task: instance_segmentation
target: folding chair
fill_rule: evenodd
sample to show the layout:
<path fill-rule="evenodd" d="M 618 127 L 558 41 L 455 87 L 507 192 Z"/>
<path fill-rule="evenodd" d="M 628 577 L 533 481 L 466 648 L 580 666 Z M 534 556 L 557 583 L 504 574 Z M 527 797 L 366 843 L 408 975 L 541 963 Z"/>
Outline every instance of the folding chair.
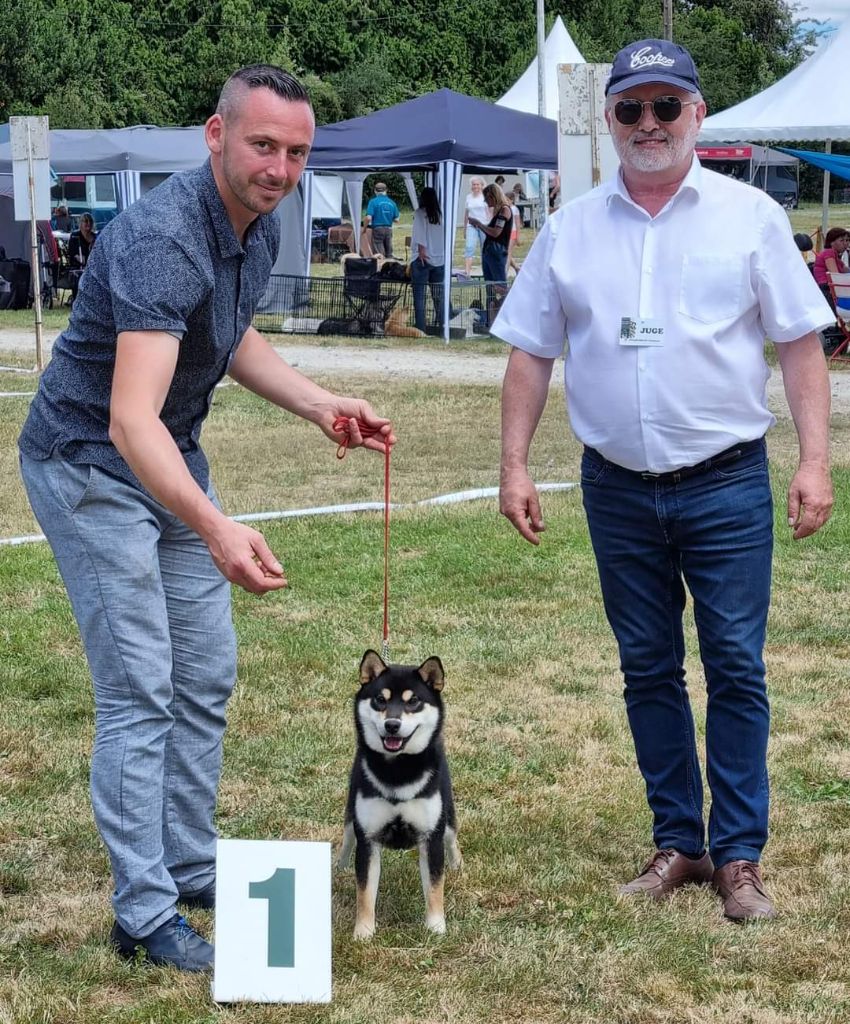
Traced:
<path fill-rule="evenodd" d="M 346 318 L 357 321 L 368 326 L 370 334 L 382 331 L 387 317 L 398 301 L 399 295 L 396 287 L 381 288 L 383 284 L 392 284 L 381 277 L 379 271 L 379 257 L 364 258 L 346 254 L 341 260 L 343 271 L 343 294 Z"/>
<path fill-rule="evenodd" d="M 829 287 L 835 309 L 837 323 L 842 335 L 842 340 L 829 356 L 829 362 L 838 359 L 849 360 L 848 348 L 850 344 L 850 273 L 827 273 Z"/>
<path fill-rule="evenodd" d="M 327 251 L 328 261 L 337 262 L 345 254 L 355 252 L 354 239 L 354 230 L 351 224 L 347 223 L 328 227 L 327 242 Z"/>

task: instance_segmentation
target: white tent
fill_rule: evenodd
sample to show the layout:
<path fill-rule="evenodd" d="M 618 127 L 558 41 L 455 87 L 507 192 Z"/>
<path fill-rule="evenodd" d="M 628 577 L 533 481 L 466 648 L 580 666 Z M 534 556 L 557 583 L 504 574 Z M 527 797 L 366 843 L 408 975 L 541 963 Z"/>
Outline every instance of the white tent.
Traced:
<path fill-rule="evenodd" d="M 810 57 L 779 81 L 751 98 L 705 119 L 700 135 L 701 143 L 741 141 L 768 142 L 850 140 L 850 104 L 844 84 L 850 63 L 850 18 L 840 29 L 830 35 Z"/>
<path fill-rule="evenodd" d="M 560 16 L 558 16 L 545 42 L 544 49 L 545 105 L 545 117 L 558 120 L 558 90 L 557 67 L 563 63 L 585 63 L 584 59 L 573 41 Z M 498 100 L 496 104 L 527 113 L 538 114 L 538 59 L 536 55 L 528 68 L 512 87 Z"/>

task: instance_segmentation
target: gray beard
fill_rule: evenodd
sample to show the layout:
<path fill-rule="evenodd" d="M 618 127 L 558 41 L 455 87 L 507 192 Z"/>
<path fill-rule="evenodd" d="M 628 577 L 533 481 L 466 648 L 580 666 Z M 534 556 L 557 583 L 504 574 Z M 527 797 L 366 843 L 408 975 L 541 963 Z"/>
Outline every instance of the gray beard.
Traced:
<path fill-rule="evenodd" d="M 661 150 L 645 151 L 634 142 L 634 135 L 625 140 L 612 133 L 612 138 L 619 160 L 624 167 L 634 170 L 645 172 L 664 171 L 684 161 L 695 145 L 699 134 L 698 128 L 693 121 L 684 136 L 678 139 L 670 136 L 665 130 L 660 130 L 666 140 L 666 147 Z"/>

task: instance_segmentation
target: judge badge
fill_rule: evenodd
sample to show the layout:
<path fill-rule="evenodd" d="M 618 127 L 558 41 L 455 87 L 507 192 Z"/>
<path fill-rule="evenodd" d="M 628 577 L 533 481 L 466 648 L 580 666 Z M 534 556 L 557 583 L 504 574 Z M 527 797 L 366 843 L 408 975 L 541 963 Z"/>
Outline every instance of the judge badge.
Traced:
<path fill-rule="evenodd" d="M 621 321 L 619 340 L 619 345 L 632 346 L 653 346 L 658 347 L 663 345 L 665 329 L 662 321 L 658 320 L 623 317 Z"/>

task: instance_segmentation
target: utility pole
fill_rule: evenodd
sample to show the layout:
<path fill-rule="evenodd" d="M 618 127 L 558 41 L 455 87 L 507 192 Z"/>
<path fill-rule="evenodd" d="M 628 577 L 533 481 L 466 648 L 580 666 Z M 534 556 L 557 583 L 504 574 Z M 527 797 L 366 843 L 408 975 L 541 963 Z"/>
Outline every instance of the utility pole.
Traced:
<path fill-rule="evenodd" d="M 662 0 L 663 6 L 663 34 L 665 40 L 672 41 L 673 37 L 673 0 Z"/>
<path fill-rule="evenodd" d="M 538 69 L 538 112 L 541 117 L 546 117 L 545 46 L 545 23 L 544 0 L 536 0 L 537 55 Z M 547 218 L 548 212 L 548 173 L 543 170 L 538 170 L 538 227 L 541 229 Z"/>

